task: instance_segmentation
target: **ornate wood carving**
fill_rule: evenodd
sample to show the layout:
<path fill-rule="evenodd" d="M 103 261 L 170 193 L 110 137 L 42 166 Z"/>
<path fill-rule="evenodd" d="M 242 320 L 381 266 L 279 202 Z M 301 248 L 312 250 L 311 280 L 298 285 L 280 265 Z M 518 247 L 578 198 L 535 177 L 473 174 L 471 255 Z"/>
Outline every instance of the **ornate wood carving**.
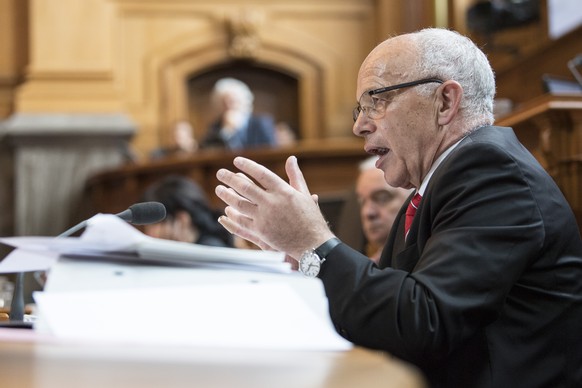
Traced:
<path fill-rule="evenodd" d="M 228 51 L 229 55 L 236 59 L 252 59 L 256 58 L 261 47 L 260 30 L 265 17 L 264 12 L 255 8 L 249 9 L 241 9 L 239 12 L 228 15 L 226 20 L 229 36 L 229 44 Z"/>

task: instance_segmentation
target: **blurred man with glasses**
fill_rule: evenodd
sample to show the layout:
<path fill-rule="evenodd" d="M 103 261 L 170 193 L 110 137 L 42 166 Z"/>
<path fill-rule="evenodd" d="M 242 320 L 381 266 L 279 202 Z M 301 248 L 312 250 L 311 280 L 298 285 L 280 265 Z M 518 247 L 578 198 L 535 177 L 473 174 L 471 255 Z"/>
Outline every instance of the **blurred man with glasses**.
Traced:
<path fill-rule="evenodd" d="M 371 260 L 378 264 L 382 250 L 387 240 L 393 224 L 398 212 L 409 195 L 411 191 L 388 185 L 385 180 L 383 171 L 375 167 L 376 157 L 370 157 L 362 162 L 359 166 L 359 174 L 356 183 L 355 191 L 358 203 L 362 230 L 364 237 L 364 246 L 362 250 Z"/>

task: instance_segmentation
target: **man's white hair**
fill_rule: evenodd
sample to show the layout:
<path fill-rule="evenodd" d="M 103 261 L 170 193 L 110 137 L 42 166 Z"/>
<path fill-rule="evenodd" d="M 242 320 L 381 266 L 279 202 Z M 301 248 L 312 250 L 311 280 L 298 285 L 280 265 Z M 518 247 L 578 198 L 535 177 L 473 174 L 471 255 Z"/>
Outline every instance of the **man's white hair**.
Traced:
<path fill-rule="evenodd" d="M 486 56 L 470 39 L 454 31 L 441 28 L 427 28 L 408 35 L 417 48 L 419 53 L 418 62 L 414 66 L 413 70 L 419 79 L 424 78 L 438 78 L 444 81 L 451 80 L 457 81 L 463 88 L 463 95 L 460 107 L 460 111 L 467 122 L 467 130 L 483 125 L 490 125 L 494 123 L 493 108 L 495 93 L 495 80 L 494 73 Z M 431 89 L 422 85 L 418 87 L 418 91 L 428 93 Z"/>
<path fill-rule="evenodd" d="M 217 81 L 214 86 L 213 91 L 213 97 L 216 99 L 225 94 L 233 94 L 237 96 L 246 108 L 252 110 L 254 98 L 254 95 L 250 89 L 247 84 L 237 79 L 228 77 L 229 78 L 223 78 Z"/>

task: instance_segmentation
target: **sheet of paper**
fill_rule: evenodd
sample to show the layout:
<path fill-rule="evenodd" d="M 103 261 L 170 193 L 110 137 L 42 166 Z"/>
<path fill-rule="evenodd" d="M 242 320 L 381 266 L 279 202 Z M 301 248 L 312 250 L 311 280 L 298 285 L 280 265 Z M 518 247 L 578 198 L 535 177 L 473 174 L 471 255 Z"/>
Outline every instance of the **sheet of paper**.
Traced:
<path fill-rule="evenodd" d="M 290 265 L 284 262 L 284 254 L 280 252 L 273 252 L 245 249 L 206 246 L 188 243 L 153 238 L 146 235 L 114 215 L 106 214 L 99 214 L 88 220 L 86 229 L 80 237 L 57 238 L 51 237 L 37 237 L 33 236 L 0 238 L 0 242 L 13 246 L 21 250 L 39 253 L 48 252 L 52 253 L 56 252 L 67 257 L 74 258 L 99 260 L 100 254 L 104 260 L 130 260 L 134 262 L 165 264 L 190 265 L 202 266 L 206 263 L 216 267 L 219 263 L 233 264 L 245 266 L 250 270 L 261 270 L 285 272 L 290 272 Z"/>
<path fill-rule="evenodd" d="M 350 349 L 352 345 L 337 334 L 331 325 L 313 312 L 294 291 L 291 287 L 285 284 L 262 284 L 208 285 L 103 291 L 39 292 L 34 295 L 38 310 L 45 324 L 56 337 L 64 339 L 121 343 L 173 345 L 205 347 L 337 351 Z"/>
<path fill-rule="evenodd" d="M 47 270 L 58 260 L 59 254 L 55 252 L 41 251 L 30 251 L 19 249 L 15 249 L 6 256 L 0 263 L 0 273 L 12 273 L 36 271 L 43 271 Z"/>

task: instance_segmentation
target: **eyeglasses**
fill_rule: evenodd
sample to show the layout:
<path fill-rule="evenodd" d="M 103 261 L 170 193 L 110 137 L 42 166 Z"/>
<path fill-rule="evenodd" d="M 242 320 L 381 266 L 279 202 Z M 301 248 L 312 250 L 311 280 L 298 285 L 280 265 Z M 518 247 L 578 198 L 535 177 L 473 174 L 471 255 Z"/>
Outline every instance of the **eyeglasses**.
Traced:
<path fill-rule="evenodd" d="M 360 206 L 364 206 L 364 205 L 368 200 L 377 206 L 384 206 L 396 198 L 395 194 L 387 190 L 381 189 L 376 191 L 375 191 L 368 196 L 364 198 L 358 198 L 358 202 Z"/>
<path fill-rule="evenodd" d="M 445 81 L 435 78 L 429 78 L 380 88 L 368 91 L 363 93 L 357 105 L 353 110 L 353 118 L 355 123 L 360 113 L 363 111 L 369 119 L 379 119 L 384 115 L 388 100 L 372 97 L 375 95 L 399 89 L 425 84 L 430 83 L 437 83 L 441 84 Z"/>

